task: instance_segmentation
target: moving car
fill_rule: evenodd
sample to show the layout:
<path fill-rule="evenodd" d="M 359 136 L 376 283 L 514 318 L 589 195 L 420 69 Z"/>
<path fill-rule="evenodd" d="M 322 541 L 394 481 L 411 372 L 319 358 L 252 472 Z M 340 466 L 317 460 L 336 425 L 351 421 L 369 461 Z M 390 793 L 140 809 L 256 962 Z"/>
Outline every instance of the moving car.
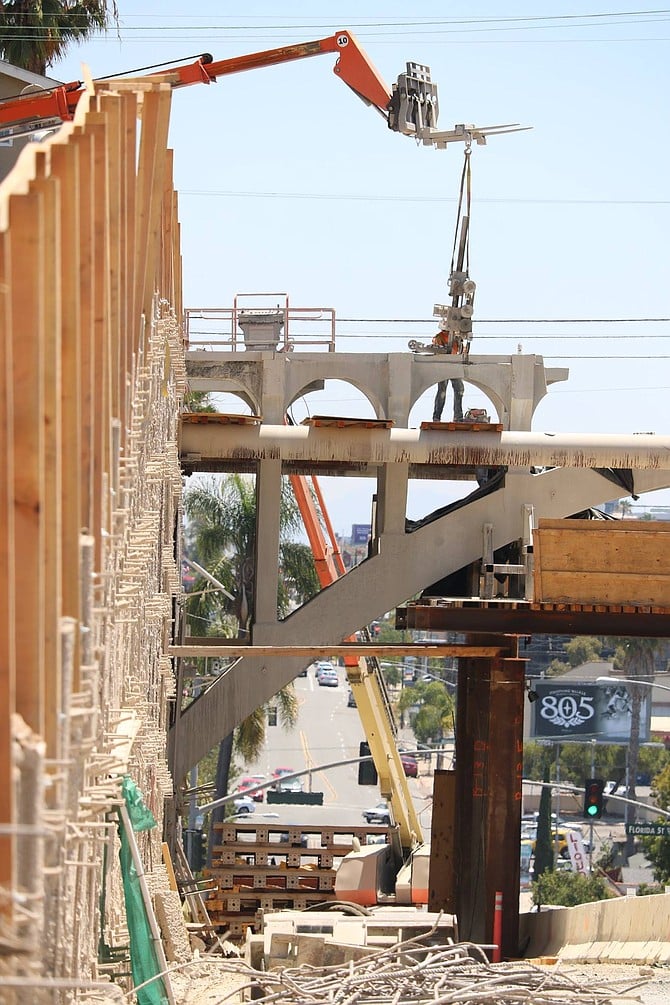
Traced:
<path fill-rule="evenodd" d="M 275 787 L 277 791 L 284 792 L 303 792 L 303 781 L 299 778 L 292 778 L 285 781 L 279 781 Z"/>
<path fill-rule="evenodd" d="M 276 790 L 279 783 L 284 776 L 293 774 L 296 769 L 289 767 L 278 767 L 273 770 L 271 778 L 274 783 L 271 787 Z"/>
<path fill-rule="evenodd" d="M 385 802 L 380 802 L 375 806 L 363 811 L 362 816 L 368 824 L 375 824 L 390 825 L 390 810 Z"/>
<path fill-rule="evenodd" d="M 335 668 L 331 662 L 327 661 L 317 661 L 315 671 L 315 676 L 318 681 L 322 672 L 329 671 L 335 672 Z"/>
<path fill-rule="evenodd" d="M 339 678 L 337 672 L 333 669 L 329 670 L 323 669 L 317 678 L 319 686 L 335 687 L 339 687 Z"/>
<path fill-rule="evenodd" d="M 234 814 L 249 814 L 255 812 L 256 807 L 254 801 L 251 797 L 244 795 L 240 795 L 233 800 Z"/>
<path fill-rule="evenodd" d="M 406 777 L 418 777 L 418 764 L 416 759 L 414 756 L 404 753 L 400 753 L 400 759 L 403 767 L 404 773 Z"/>

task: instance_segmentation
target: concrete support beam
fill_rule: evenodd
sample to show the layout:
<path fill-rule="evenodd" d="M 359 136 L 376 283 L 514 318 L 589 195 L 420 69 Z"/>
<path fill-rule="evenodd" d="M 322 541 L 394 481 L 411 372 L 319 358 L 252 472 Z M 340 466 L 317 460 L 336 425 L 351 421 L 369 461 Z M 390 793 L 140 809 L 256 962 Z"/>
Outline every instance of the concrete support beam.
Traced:
<path fill-rule="evenodd" d="M 389 534 L 405 534 L 405 526 L 407 503 L 409 467 L 405 462 L 394 465 L 386 465 L 380 470 L 378 479 L 377 516 L 377 533 L 379 537 Z"/>
<path fill-rule="evenodd" d="M 206 471 L 206 461 L 251 461 L 279 458 L 287 464 L 299 464 L 302 470 L 318 464 L 367 465 L 374 469 L 386 464 L 428 465 L 445 468 L 444 477 L 449 478 L 449 466 L 512 467 L 529 470 L 534 467 L 648 469 L 659 470 L 669 467 L 670 437 L 647 434 L 640 435 L 522 432 L 480 432 L 421 429 L 373 429 L 300 426 L 185 424 L 182 429 L 181 452 L 184 463 Z"/>
<path fill-rule="evenodd" d="M 255 624 L 275 623 L 277 619 L 277 600 L 279 569 L 279 549 L 281 494 L 281 462 L 277 460 L 264 460 L 258 464 L 256 487 L 257 502 L 256 517 L 256 543 L 254 591 Z"/>

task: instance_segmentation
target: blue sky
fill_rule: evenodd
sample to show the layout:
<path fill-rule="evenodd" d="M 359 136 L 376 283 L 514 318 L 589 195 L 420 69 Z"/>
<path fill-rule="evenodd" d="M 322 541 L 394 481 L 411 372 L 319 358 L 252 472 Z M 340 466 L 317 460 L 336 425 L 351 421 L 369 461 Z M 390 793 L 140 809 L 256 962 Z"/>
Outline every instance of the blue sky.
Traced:
<path fill-rule="evenodd" d="M 540 352 L 549 365 L 570 367 L 570 381 L 555 387 L 535 413 L 536 430 L 668 433 L 669 322 L 670 312 L 668 293 L 670 8 L 621 3 L 553 2 L 359 2 L 348 7 L 332 3 L 194 2 L 120 0 L 121 31 L 78 47 L 50 72 L 64 80 L 79 78 L 82 60 L 96 77 L 209 51 L 218 59 L 352 30 L 390 86 L 409 59 L 430 65 L 439 89 L 441 129 L 463 122 L 481 125 L 520 122 L 533 130 L 492 139 L 472 154 L 471 275 L 478 282 L 472 353 Z M 171 133 L 183 235 L 186 306 L 228 306 L 237 292 L 286 291 L 295 305 L 334 307 L 340 319 L 412 319 L 422 324 L 341 322 L 337 347 L 347 351 L 406 351 L 408 338 L 431 338 L 433 304 L 446 299 L 463 149 L 433 150 L 393 133 L 333 75 L 334 56 L 321 57 L 224 78 L 214 86 L 185 88 L 173 94 Z M 349 478 L 334 501 L 337 530 L 367 518 Z M 355 401 L 341 407 L 356 415 Z M 666 501 L 657 492 L 647 502 Z"/>

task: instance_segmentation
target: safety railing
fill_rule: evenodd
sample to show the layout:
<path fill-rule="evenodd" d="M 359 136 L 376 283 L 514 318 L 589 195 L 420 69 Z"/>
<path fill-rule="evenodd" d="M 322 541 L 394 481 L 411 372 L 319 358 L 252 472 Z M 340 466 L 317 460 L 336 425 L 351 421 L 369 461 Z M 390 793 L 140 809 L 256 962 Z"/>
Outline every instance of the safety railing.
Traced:
<path fill-rule="evenodd" d="M 287 352 L 296 351 L 335 351 L 336 323 L 334 308 L 321 307 L 296 307 L 290 304 L 288 293 L 243 293 L 235 296 L 232 307 L 195 307 L 185 309 L 185 341 L 187 350 L 209 350 L 234 352 L 267 351 Z"/>

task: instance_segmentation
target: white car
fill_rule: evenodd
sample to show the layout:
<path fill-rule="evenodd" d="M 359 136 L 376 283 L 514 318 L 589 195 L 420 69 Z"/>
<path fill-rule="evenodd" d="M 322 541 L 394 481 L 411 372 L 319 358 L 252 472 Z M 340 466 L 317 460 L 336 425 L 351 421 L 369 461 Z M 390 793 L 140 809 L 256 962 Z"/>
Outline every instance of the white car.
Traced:
<path fill-rule="evenodd" d="M 232 801 L 235 815 L 241 815 L 254 813 L 256 809 L 255 801 L 251 797 L 244 795 L 239 795 Z"/>
<path fill-rule="evenodd" d="M 334 666 L 328 661 L 317 661 L 316 665 L 315 674 L 317 680 L 319 680 L 322 673 L 327 672 L 336 672 Z"/>
<path fill-rule="evenodd" d="M 339 678 L 337 673 L 334 669 L 330 670 L 323 669 L 317 678 L 320 687 L 339 687 Z"/>
<path fill-rule="evenodd" d="M 369 809 L 363 811 L 362 814 L 367 824 L 375 824 L 390 825 L 390 811 L 386 802 L 381 802 Z"/>
<path fill-rule="evenodd" d="M 303 792 L 303 781 L 299 778 L 293 778 L 286 781 L 280 780 L 276 786 L 276 790 L 280 792 Z"/>

